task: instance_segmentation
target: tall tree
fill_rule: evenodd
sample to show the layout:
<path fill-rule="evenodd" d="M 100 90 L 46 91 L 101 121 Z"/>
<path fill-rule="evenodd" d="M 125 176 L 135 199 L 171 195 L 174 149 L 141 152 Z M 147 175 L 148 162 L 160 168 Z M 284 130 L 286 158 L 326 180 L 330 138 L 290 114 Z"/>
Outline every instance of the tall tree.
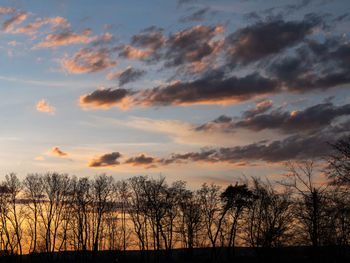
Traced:
<path fill-rule="evenodd" d="M 43 200 L 43 180 L 41 175 L 37 174 L 28 174 L 25 178 L 23 182 L 25 196 L 26 196 L 28 200 L 27 205 L 31 211 L 30 220 L 32 223 L 32 228 L 33 230 L 31 244 L 31 252 L 34 253 L 37 251 L 38 235 L 38 227 L 39 221 L 38 223 L 40 204 Z"/>
<path fill-rule="evenodd" d="M 247 184 L 240 184 L 236 183 L 235 185 L 229 185 L 221 195 L 224 202 L 225 210 L 228 210 L 228 215 L 230 219 L 229 222 L 230 226 L 229 233 L 229 238 L 228 242 L 229 254 L 231 257 L 231 252 L 234 256 L 235 248 L 235 242 L 239 220 L 242 214 L 244 209 L 250 205 L 252 201 L 253 194 L 248 188 Z"/>
<path fill-rule="evenodd" d="M 326 170 L 328 177 L 332 180 L 332 184 L 350 187 L 350 136 L 342 139 L 339 139 L 336 143 L 332 144 L 333 152 L 329 155 L 327 159 L 328 163 L 328 166 Z"/>
<path fill-rule="evenodd" d="M 92 191 L 93 201 L 94 226 L 93 235 L 93 248 L 94 252 L 98 251 L 99 247 L 99 243 L 102 236 L 101 232 L 103 219 L 105 214 L 112 209 L 113 204 L 113 192 L 114 188 L 113 179 L 111 176 L 107 176 L 103 174 L 96 177 L 93 183 Z"/>

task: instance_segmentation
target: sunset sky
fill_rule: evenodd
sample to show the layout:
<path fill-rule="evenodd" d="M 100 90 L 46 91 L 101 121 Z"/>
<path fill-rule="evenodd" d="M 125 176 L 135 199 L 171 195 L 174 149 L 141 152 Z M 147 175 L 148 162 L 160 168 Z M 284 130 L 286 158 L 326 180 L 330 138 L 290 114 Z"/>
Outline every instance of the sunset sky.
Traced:
<path fill-rule="evenodd" d="M 205 182 L 228 183 L 242 175 L 271 177 L 284 171 L 284 162 L 290 160 L 318 159 L 328 152 L 328 144 L 350 132 L 350 20 L 348 0 L 302 0 L 288 1 L 266 0 L 180 0 L 176 1 L 58 0 L 49 1 L 39 0 L 0 1 L 0 54 L 1 58 L 0 75 L 1 94 L 0 99 L 0 172 L 2 177 L 9 172 L 16 172 L 21 179 L 28 173 L 54 171 L 80 176 L 93 176 L 104 172 L 120 180 L 135 175 L 166 176 L 169 181 L 184 179 L 193 187 Z"/>

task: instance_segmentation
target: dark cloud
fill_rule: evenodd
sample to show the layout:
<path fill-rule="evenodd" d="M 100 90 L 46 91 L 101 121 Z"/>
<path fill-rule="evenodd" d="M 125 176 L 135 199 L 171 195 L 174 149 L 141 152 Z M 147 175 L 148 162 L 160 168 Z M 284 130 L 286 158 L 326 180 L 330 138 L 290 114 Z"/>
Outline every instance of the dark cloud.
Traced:
<path fill-rule="evenodd" d="M 188 22 L 197 21 L 201 21 L 208 12 L 211 9 L 207 7 L 198 10 L 191 14 L 187 16 L 184 16 L 180 18 L 180 22 Z"/>
<path fill-rule="evenodd" d="M 145 70 L 141 70 L 135 69 L 131 67 L 128 67 L 127 69 L 119 74 L 119 86 L 122 86 L 130 82 L 136 81 L 137 80 L 146 74 L 146 72 Z"/>
<path fill-rule="evenodd" d="M 267 100 L 259 103 L 252 109 L 250 109 L 244 112 L 243 115 L 246 118 L 251 118 L 259 114 L 261 114 L 273 108 L 274 102 L 271 100 Z"/>
<path fill-rule="evenodd" d="M 332 38 L 334 39 L 327 39 L 321 43 L 315 40 L 306 41 L 306 44 L 298 49 L 295 54 L 278 58 L 271 63 L 267 70 L 271 76 L 277 77 L 284 85 L 288 91 L 297 92 L 305 92 L 316 89 L 324 90 L 350 83 L 350 45 L 340 40 Z"/>
<path fill-rule="evenodd" d="M 192 162 L 218 162 L 216 161 L 218 160 L 213 157 L 215 155 L 216 151 L 217 150 L 211 149 L 207 150 L 203 150 L 200 152 L 189 152 L 181 154 L 173 154 L 168 158 L 166 159 L 162 159 L 160 162 L 161 164 L 166 165 L 174 163 L 179 163 L 191 161 Z"/>
<path fill-rule="evenodd" d="M 349 135 L 350 125 L 350 121 L 347 121 L 335 126 L 329 126 L 322 130 L 307 136 L 301 135 L 294 135 L 281 140 L 258 142 L 243 146 L 229 147 L 224 147 L 216 149 L 204 150 L 197 152 L 190 152 L 182 154 L 173 154 L 168 158 L 163 160 L 161 164 L 165 165 L 173 163 L 204 162 L 212 163 L 223 162 L 235 164 L 239 165 L 243 162 L 255 162 L 262 161 L 270 163 L 277 163 L 292 160 L 318 159 L 323 157 L 329 153 L 330 147 L 329 143 L 331 143 L 344 136 Z"/>
<path fill-rule="evenodd" d="M 162 106 L 188 104 L 215 103 L 227 103 L 237 101 L 246 101 L 260 95 L 265 95 L 271 93 L 279 92 L 279 83 L 271 79 L 265 78 L 256 73 L 240 78 L 236 77 L 224 78 L 221 76 L 211 76 L 209 75 L 201 79 L 189 82 L 180 82 L 164 87 L 158 87 L 151 90 L 143 90 L 136 99 L 137 103 L 146 106 Z"/>
<path fill-rule="evenodd" d="M 147 32 L 162 31 L 163 31 L 163 28 L 157 27 L 156 25 L 152 25 L 148 27 L 147 27 L 140 31 L 144 33 Z"/>
<path fill-rule="evenodd" d="M 298 11 L 308 6 L 309 6 L 312 1 L 313 0 L 302 0 L 300 1 L 292 4 L 288 4 L 286 7 L 286 13 L 288 13 Z"/>
<path fill-rule="evenodd" d="M 145 29 L 139 34 L 132 36 L 130 41 L 130 45 L 125 45 L 120 53 L 119 51 L 119 57 L 131 59 L 138 59 L 146 62 L 150 62 L 157 61 L 161 56 L 161 49 L 166 43 L 166 39 L 163 35 L 163 29 L 152 26 Z"/>
<path fill-rule="evenodd" d="M 265 111 L 257 112 L 251 114 L 243 113 L 243 119 L 239 121 L 234 121 L 227 118 L 225 122 L 217 122 L 216 120 L 202 125 L 196 128 L 198 130 L 218 130 L 226 132 L 232 132 L 239 128 L 250 129 L 248 130 L 259 131 L 266 129 L 274 129 L 284 133 L 300 133 L 314 131 L 327 127 L 335 120 L 340 117 L 350 115 L 350 103 L 342 106 L 336 106 L 329 102 L 318 104 L 307 108 L 303 110 L 290 112 L 286 111 L 275 110 L 270 113 L 262 114 Z"/>
<path fill-rule="evenodd" d="M 227 115 L 222 115 L 220 116 L 213 121 L 215 123 L 225 123 L 230 122 L 232 121 L 232 117 L 226 116 Z"/>
<path fill-rule="evenodd" d="M 216 41 L 212 39 L 219 34 L 224 32 L 225 28 L 222 26 L 213 26 L 209 27 L 201 25 L 196 26 L 188 29 L 182 30 L 175 34 L 169 36 L 166 46 L 167 50 L 163 58 L 165 61 L 165 67 L 173 67 L 185 64 L 186 63 L 201 62 L 205 58 L 211 55 L 214 55 L 221 52 L 220 46 L 220 40 Z"/>
<path fill-rule="evenodd" d="M 164 31 L 161 29 L 156 30 L 158 31 L 151 31 L 151 33 L 149 29 L 147 33 L 147 31 L 133 36 L 132 37 L 130 42 L 132 46 L 144 48 L 150 48 L 154 50 L 159 48 L 163 46 L 165 42 L 165 38 L 162 32 Z"/>
<path fill-rule="evenodd" d="M 150 166 L 154 167 L 157 162 L 158 162 L 157 158 L 150 156 L 148 156 L 144 154 L 141 154 L 135 157 L 128 158 L 124 163 L 129 164 L 133 166 L 145 166 L 149 167 Z"/>
<path fill-rule="evenodd" d="M 82 105 L 90 105 L 94 107 L 109 107 L 113 105 L 129 108 L 136 106 L 150 107 L 155 106 L 185 105 L 190 104 L 212 104 L 219 103 L 223 104 L 235 102 L 241 102 L 249 100 L 256 97 L 256 96 L 279 92 L 279 84 L 277 81 L 263 77 L 257 73 L 248 75 L 242 78 L 234 77 L 224 78 L 223 74 L 208 75 L 203 78 L 188 82 L 177 82 L 165 87 L 158 87 L 151 89 L 147 89 L 136 92 L 124 89 L 117 89 L 115 90 L 103 88 L 81 97 L 80 101 Z"/>
<path fill-rule="evenodd" d="M 149 63 L 162 63 L 165 68 L 177 67 L 187 71 L 187 73 L 199 72 L 210 66 L 210 63 L 214 61 L 219 53 L 223 51 L 224 40 L 213 39 L 220 34 L 226 29 L 222 26 L 208 26 L 198 25 L 194 27 L 181 30 L 175 34 L 170 34 L 168 38 L 164 37 L 162 29 L 152 26 L 144 30 L 139 34 L 132 36 L 129 45 L 125 45 L 119 53 L 119 57 L 131 59 L 137 59 Z"/>
<path fill-rule="evenodd" d="M 89 94 L 84 95 L 80 97 L 80 104 L 83 106 L 88 106 L 97 107 L 108 108 L 113 105 L 115 104 L 122 103 L 123 99 L 128 96 L 132 94 L 133 92 L 126 89 L 122 89 L 118 88 L 113 90 L 110 88 L 104 89 L 106 88 L 101 88 L 97 90 L 96 90 Z"/>
<path fill-rule="evenodd" d="M 118 160 L 121 156 L 122 155 L 118 152 L 111 152 L 113 153 L 108 153 L 100 156 L 96 159 L 92 159 L 89 163 L 88 166 L 91 167 L 102 167 L 115 166 L 120 164 L 120 162 Z"/>
<path fill-rule="evenodd" d="M 287 21 L 279 20 L 264 22 L 257 22 L 257 23 L 238 30 L 227 37 L 226 40 L 227 45 L 230 46 L 231 58 L 232 62 L 239 62 L 246 63 L 253 62 L 273 54 L 276 54 L 287 48 L 295 45 L 299 43 L 312 33 L 312 29 L 321 23 L 322 19 L 318 16 L 314 15 L 308 15 L 301 21 Z"/>

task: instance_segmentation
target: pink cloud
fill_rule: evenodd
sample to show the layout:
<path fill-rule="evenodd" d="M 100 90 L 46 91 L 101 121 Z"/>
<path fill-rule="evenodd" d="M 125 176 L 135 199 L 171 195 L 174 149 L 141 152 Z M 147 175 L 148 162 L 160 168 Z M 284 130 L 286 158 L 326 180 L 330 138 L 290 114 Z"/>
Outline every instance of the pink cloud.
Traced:
<path fill-rule="evenodd" d="M 39 101 L 36 106 L 36 109 L 40 112 L 48 113 L 53 115 L 55 112 L 55 107 L 51 106 L 43 99 L 44 100 Z"/>
<path fill-rule="evenodd" d="M 10 32 L 13 28 L 15 25 L 20 24 L 27 19 L 27 13 L 18 13 L 18 14 L 9 19 L 10 20 L 5 21 L 2 25 L 2 29 L 6 32 Z"/>
<path fill-rule="evenodd" d="M 91 37 L 88 36 L 92 33 L 92 29 L 85 29 L 81 34 L 77 34 L 71 31 L 68 31 L 56 34 L 52 34 L 48 35 L 45 37 L 45 41 L 39 43 L 33 47 L 33 49 L 42 48 L 48 48 L 71 44 L 84 44 L 89 43 L 97 39 L 97 36 Z"/>
<path fill-rule="evenodd" d="M 118 64 L 117 62 L 110 59 L 109 54 L 105 49 L 101 49 L 95 50 L 88 48 L 83 48 L 76 53 L 72 58 L 66 59 L 61 59 L 61 65 L 64 70 L 70 73 L 78 74 L 95 72 L 102 71 L 106 70 Z"/>

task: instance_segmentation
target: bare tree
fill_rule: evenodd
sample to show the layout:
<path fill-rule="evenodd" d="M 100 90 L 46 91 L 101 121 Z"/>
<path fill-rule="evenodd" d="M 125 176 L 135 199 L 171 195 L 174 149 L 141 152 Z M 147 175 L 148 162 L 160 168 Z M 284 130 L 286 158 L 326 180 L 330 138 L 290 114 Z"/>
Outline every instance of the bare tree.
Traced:
<path fill-rule="evenodd" d="M 11 173 L 7 175 L 6 176 L 6 185 L 9 199 L 8 200 L 10 206 L 9 207 L 9 213 L 7 213 L 7 220 L 9 221 L 13 228 L 17 243 L 16 242 L 17 249 L 20 255 L 22 255 L 22 245 L 21 243 L 23 231 L 22 228 L 22 224 L 24 220 L 24 215 L 23 206 L 18 205 L 19 201 L 18 196 L 21 190 L 21 184 L 19 180 L 16 175 L 17 174 Z"/>
<path fill-rule="evenodd" d="M 109 177 L 103 174 L 96 177 L 93 183 L 92 191 L 93 201 L 93 212 L 94 218 L 93 227 L 94 225 L 93 234 L 93 250 L 98 252 L 100 239 L 102 238 L 102 224 L 104 215 L 112 208 L 113 204 L 113 194 L 114 187 L 113 182 L 113 178 L 109 176 Z"/>
<path fill-rule="evenodd" d="M 39 208 L 40 204 L 43 200 L 43 182 L 42 177 L 38 174 L 31 174 L 27 175 L 23 182 L 25 196 L 26 196 L 28 200 L 27 205 L 31 211 L 30 222 L 31 222 L 33 231 L 31 243 L 31 252 L 34 253 L 38 250 L 37 249 L 38 231 L 37 232 L 39 221 L 38 223 L 39 213 Z"/>
<path fill-rule="evenodd" d="M 178 224 L 179 230 L 182 236 L 183 241 L 188 251 L 191 258 L 193 254 L 193 250 L 195 243 L 195 238 L 200 228 L 202 216 L 201 205 L 199 196 L 193 192 L 186 189 L 181 192 L 181 196 L 179 198 L 179 206 L 181 219 Z"/>
<path fill-rule="evenodd" d="M 73 178 L 72 183 L 73 198 L 72 202 L 73 212 L 77 224 L 76 226 L 78 245 L 78 250 L 86 250 L 87 248 L 89 237 L 89 211 L 92 204 L 91 187 L 91 183 L 88 178 L 84 177 L 78 180 Z"/>
<path fill-rule="evenodd" d="M 44 227 L 45 231 L 44 240 L 45 244 L 45 248 L 47 252 L 54 252 L 56 245 L 56 240 L 59 228 L 62 223 L 62 219 L 64 208 L 68 199 L 68 194 L 70 186 L 70 180 L 67 174 L 48 173 L 43 176 L 43 184 L 45 196 L 46 200 L 41 204 L 40 210 L 40 214 Z"/>
<path fill-rule="evenodd" d="M 215 260 L 216 256 L 216 247 L 218 238 L 221 231 L 222 224 L 228 209 L 222 202 L 221 196 L 220 187 L 214 184 L 208 185 L 204 183 L 198 192 L 201 202 L 201 206 L 203 217 L 203 221 L 212 249 L 212 255 Z"/>
<path fill-rule="evenodd" d="M 314 163 L 311 161 L 304 161 L 302 162 L 290 162 L 286 165 L 289 171 L 286 175 L 286 179 L 280 184 L 295 189 L 299 197 L 296 201 L 295 214 L 307 235 L 309 240 L 314 248 L 318 247 L 322 242 L 322 236 L 321 232 L 327 227 L 327 222 L 326 218 L 327 212 L 326 205 L 327 207 L 327 194 L 328 187 L 326 183 L 322 183 L 320 184 L 315 181 L 314 168 Z"/>
<path fill-rule="evenodd" d="M 124 179 L 123 181 L 119 181 L 116 186 L 117 190 L 118 199 L 120 202 L 121 213 L 122 219 L 122 223 L 121 227 L 123 238 L 123 251 L 126 251 L 127 243 L 126 236 L 127 238 L 127 225 L 126 218 L 127 220 L 127 215 L 126 215 L 130 205 L 130 194 L 131 196 L 127 182 Z"/>
<path fill-rule="evenodd" d="M 346 137 L 348 138 L 340 139 L 335 143 L 330 145 L 333 147 L 333 152 L 327 157 L 328 166 L 326 170 L 328 177 L 332 180 L 332 184 L 350 187 L 350 136 Z"/>
<path fill-rule="evenodd" d="M 136 233 L 139 245 L 139 249 L 141 250 L 142 259 L 143 259 L 145 250 L 148 249 L 148 235 L 147 222 L 148 222 L 146 214 L 146 198 L 143 192 L 143 186 L 148 177 L 142 176 L 134 177 L 129 179 L 129 182 L 131 194 L 129 212 L 133 225 L 135 233 Z"/>
<path fill-rule="evenodd" d="M 290 203 L 289 193 L 287 192 L 278 193 L 269 182 L 264 183 L 260 180 L 256 178 L 253 178 L 253 185 L 251 189 L 253 195 L 253 199 L 249 206 L 245 224 L 246 224 L 247 238 L 248 243 L 254 248 L 269 248 L 282 246 L 287 239 L 287 237 L 291 215 L 290 208 L 291 201 Z"/>
<path fill-rule="evenodd" d="M 13 234 L 8 223 L 9 212 L 10 210 L 8 199 L 9 199 L 9 190 L 5 182 L 3 182 L 0 186 L 0 212 L 1 226 L 0 230 L 1 236 L 1 244 L 2 250 L 11 255 L 15 253 L 15 247 L 16 245 Z"/>
<path fill-rule="evenodd" d="M 229 222 L 230 227 L 229 232 L 228 249 L 229 256 L 234 255 L 235 249 L 235 242 L 239 220 L 242 215 L 244 209 L 250 206 L 252 202 L 253 193 L 249 190 L 247 184 L 240 184 L 236 183 L 235 185 L 229 185 L 221 195 L 224 202 L 225 208 L 228 212 Z"/>

